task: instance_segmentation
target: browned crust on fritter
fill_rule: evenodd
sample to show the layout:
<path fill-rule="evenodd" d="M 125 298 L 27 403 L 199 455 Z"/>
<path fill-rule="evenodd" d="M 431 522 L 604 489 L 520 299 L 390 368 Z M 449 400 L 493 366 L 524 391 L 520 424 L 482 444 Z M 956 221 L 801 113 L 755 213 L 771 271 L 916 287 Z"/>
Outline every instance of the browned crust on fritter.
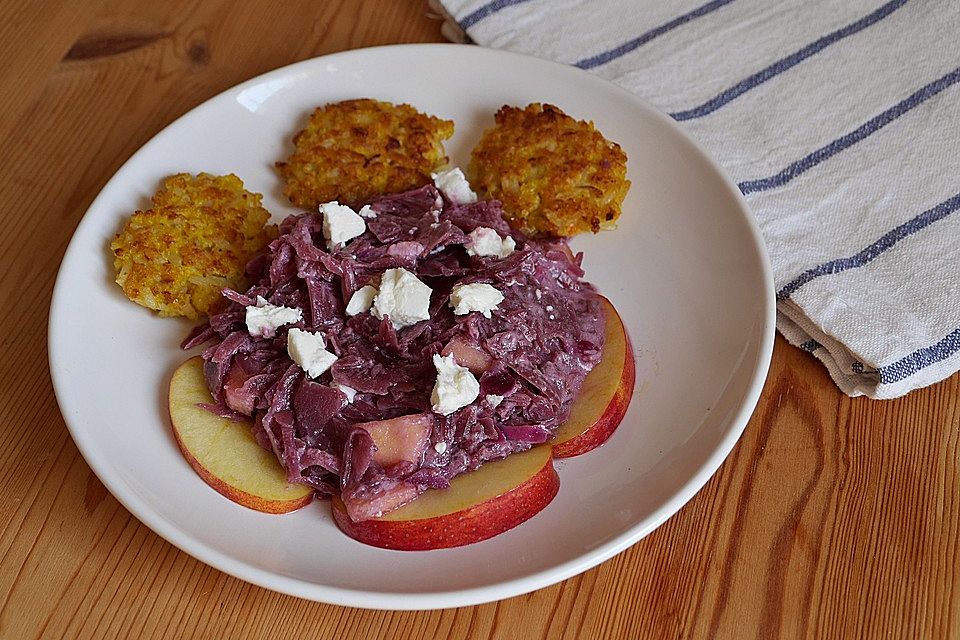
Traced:
<path fill-rule="evenodd" d="M 306 127 L 294 136 L 295 151 L 286 161 L 275 163 L 284 182 L 283 193 L 297 206 L 313 210 L 323 203 L 335 200 L 354 206 L 364 204 L 376 196 L 412 189 L 431 182 L 431 173 L 448 162 L 442 142 L 453 134 L 454 122 L 423 114 L 407 104 L 396 105 L 370 99 L 357 99 L 328 104 L 314 110 Z"/>
<path fill-rule="evenodd" d="M 116 281 L 132 301 L 159 312 L 160 316 L 183 316 L 194 320 L 215 310 L 222 302 L 220 291 L 225 287 L 243 289 L 245 264 L 278 235 L 275 225 L 266 225 L 270 215 L 261 205 L 262 195 L 244 190 L 242 181 L 236 175 L 218 176 L 202 173 L 195 177 L 188 174 L 178 174 L 166 178 L 153 198 L 153 208 L 133 213 L 111 244 L 117 276 Z"/>
<path fill-rule="evenodd" d="M 524 108 L 504 106 L 495 115 L 495 126 L 486 131 L 473 151 L 468 171 L 471 184 L 482 197 L 498 199 L 503 203 L 506 216 L 512 226 L 529 235 L 542 236 L 566 236 L 613 227 L 621 212 L 621 206 L 631 183 L 626 178 L 626 155 L 619 145 L 604 138 L 591 122 L 576 120 L 550 104 L 533 103 Z"/>

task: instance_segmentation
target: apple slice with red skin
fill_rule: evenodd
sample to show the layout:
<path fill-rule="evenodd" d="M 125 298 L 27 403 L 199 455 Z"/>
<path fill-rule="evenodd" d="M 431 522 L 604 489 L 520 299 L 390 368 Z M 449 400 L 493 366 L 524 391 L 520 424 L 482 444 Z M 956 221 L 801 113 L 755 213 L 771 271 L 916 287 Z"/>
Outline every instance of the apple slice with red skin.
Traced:
<path fill-rule="evenodd" d="M 513 454 L 504 459 L 486 463 L 477 470 L 454 477 L 448 490 L 428 490 L 409 504 L 378 517 L 356 522 L 349 517 L 342 501 L 335 496 L 332 501 L 332 514 L 339 528 L 355 540 L 374 546 L 398 550 L 425 550 L 455 547 L 482 541 L 517 526 L 539 512 L 552 501 L 559 489 L 559 478 L 552 464 L 552 453 L 550 445 L 541 445 L 524 452 Z"/>
<path fill-rule="evenodd" d="M 607 298 L 602 298 L 606 322 L 606 340 L 601 361 L 588 375 L 568 421 L 558 430 L 552 449 L 548 444 L 483 466 L 480 470 L 456 477 L 448 490 L 426 492 L 419 498 L 380 517 L 354 522 L 339 497 L 332 500 L 333 516 L 342 530 L 359 541 L 384 548 L 417 550 L 458 546 L 486 539 L 520 524 L 547 506 L 559 490 L 559 482 L 551 458 L 578 455 L 601 445 L 619 425 L 631 400 L 636 375 L 632 347 L 619 315 Z M 289 512 L 308 503 L 313 495 L 308 487 L 286 483 L 284 471 L 273 455 L 257 445 L 247 425 L 216 416 L 196 405 L 211 401 L 202 373 L 202 360 L 194 357 L 179 368 L 171 382 L 170 409 L 178 444 L 193 468 L 210 485 L 230 499 L 254 509 L 274 513 Z M 365 424 L 377 444 L 380 464 L 419 457 L 430 432 L 421 416 L 404 416 L 413 422 L 394 425 L 392 419 Z M 480 372 L 490 364 L 474 359 L 472 345 L 455 344 L 446 349 Z M 400 503 L 410 501 L 411 496 L 403 495 Z M 238 388 L 244 380 L 232 381 Z"/>
<path fill-rule="evenodd" d="M 241 505 L 258 511 L 277 514 L 291 512 L 308 504 L 313 499 L 313 489 L 304 485 L 287 483 L 285 471 L 273 453 L 259 446 L 251 432 L 249 422 L 238 422 L 216 415 L 197 405 L 213 402 L 204 379 L 202 358 L 194 357 L 182 363 L 174 373 L 169 386 L 168 406 L 175 438 L 187 462 L 205 482 L 224 496 Z"/>
<path fill-rule="evenodd" d="M 601 360 L 587 375 L 567 420 L 558 428 L 552 441 L 555 457 L 560 458 L 572 457 L 589 451 L 603 444 L 613 433 L 622 421 L 633 395 L 636 376 L 636 367 L 631 342 L 620 317 L 613 305 L 606 297 L 600 296 L 606 320 L 604 345 Z"/>

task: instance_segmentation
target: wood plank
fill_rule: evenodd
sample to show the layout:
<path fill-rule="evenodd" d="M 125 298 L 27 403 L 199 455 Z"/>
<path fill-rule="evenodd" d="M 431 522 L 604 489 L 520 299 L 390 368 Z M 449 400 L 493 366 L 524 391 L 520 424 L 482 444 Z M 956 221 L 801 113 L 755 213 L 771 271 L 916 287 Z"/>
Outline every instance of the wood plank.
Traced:
<path fill-rule="evenodd" d="M 37 2 L 33 0 L 6 0 L 0 7 L 3 18 L 0 23 L 0 87 L 4 88 L 0 93 L 0 141 L 8 135 L 18 120 L 34 101 L 47 82 L 52 71 L 70 48 L 93 14 L 99 10 L 99 0 L 65 0 L 61 2 Z"/>

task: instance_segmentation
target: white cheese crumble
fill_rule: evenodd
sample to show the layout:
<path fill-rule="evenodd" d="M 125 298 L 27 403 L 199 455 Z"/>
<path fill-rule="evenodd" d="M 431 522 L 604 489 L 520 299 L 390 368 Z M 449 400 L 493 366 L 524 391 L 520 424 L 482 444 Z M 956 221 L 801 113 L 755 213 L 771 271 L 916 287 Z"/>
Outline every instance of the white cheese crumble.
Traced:
<path fill-rule="evenodd" d="M 447 444 L 442 441 L 434 444 L 434 450 L 439 454 L 443 454 L 447 449 Z"/>
<path fill-rule="evenodd" d="M 301 309 L 273 305 L 261 296 L 257 296 L 256 306 L 246 306 L 245 320 L 249 335 L 268 338 L 273 337 L 280 326 L 295 323 L 302 319 L 302 313 Z"/>
<path fill-rule="evenodd" d="M 385 271 L 382 276 L 379 290 L 373 301 L 371 312 L 379 319 L 389 316 L 391 322 L 396 329 L 415 324 L 420 321 L 430 319 L 429 308 L 432 290 L 412 273 L 402 268 L 393 268 Z"/>
<path fill-rule="evenodd" d="M 449 169 L 435 174 L 431 174 L 435 185 L 450 201 L 456 204 L 467 204 L 477 202 L 477 195 L 471 188 L 462 171 L 458 168 Z"/>
<path fill-rule="evenodd" d="M 501 404 L 504 399 L 504 396 L 493 394 L 489 394 L 485 396 L 485 399 L 489 405 L 493 408 L 497 407 Z"/>
<path fill-rule="evenodd" d="M 327 243 L 328 248 L 331 252 L 337 247 L 364 233 L 366 226 L 364 220 L 348 206 L 340 205 L 336 200 L 320 205 L 319 210 L 323 215 L 322 231 Z"/>
<path fill-rule="evenodd" d="M 310 378 L 316 378 L 329 369 L 338 357 L 325 349 L 325 345 L 322 335 L 318 333 L 313 333 L 296 328 L 292 328 L 288 333 L 287 340 L 287 351 L 292 360 L 304 370 Z"/>
<path fill-rule="evenodd" d="M 447 356 L 433 355 L 433 361 L 437 371 L 437 378 L 431 396 L 432 408 L 434 412 L 444 415 L 448 415 L 475 401 L 479 394 L 480 388 L 479 383 L 472 373 L 468 369 L 457 364 L 452 354 Z"/>
<path fill-rule="evenodd" d="M 377 218 L 377 213 L 372 209 L 371 205 L 365 205 L 359 210 L 358 215 L 367 219 L 373 219 Z"/>
<path fill-rule="evenodd" d="M 369 311 L 378 292 L 377 288 L 371 285 L 366 285 L 354 292 L 346 306 L 346 313 L 350 316 L 354 316 Z"/>
<path fill-rule="evenodd" d="M 470 239 L 466 246 L 467 254 L 473 256 L 495 256 L 500 258 L 504 258 L 510 255 L 514 252 L 516 244 L 513 238 L 509 236 L 503 240 L 498 233 L 492 228 L 480 226 L 476 228 L 467 235 Z"/>
<path fill-rule="evenodd" d="M 480 283 L 455 285 L 451 291 L 450 298 L 450 304 L 456 315 L 464 315 L 474 311 L 478 311 L 487 318 L 491 318 L 491 311 L 496 309 L 499 304 L 504 298 L 503 294 L 490 284 Z"/>
<path fill-rule="evenodd" d="M 352 403 L 354 400 L 358 392 L 354 389 L 345 385 L 337 384 L 336 386 L 340 391 L 344 393 L 347 399 L 348 403 Z"/>

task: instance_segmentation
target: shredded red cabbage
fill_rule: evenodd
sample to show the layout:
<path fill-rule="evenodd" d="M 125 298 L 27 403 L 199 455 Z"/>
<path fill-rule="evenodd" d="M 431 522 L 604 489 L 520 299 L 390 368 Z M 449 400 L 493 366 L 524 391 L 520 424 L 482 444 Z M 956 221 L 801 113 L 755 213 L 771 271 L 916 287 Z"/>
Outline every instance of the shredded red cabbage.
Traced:
<path fill-rule="evenodd" d="M 212 342 L 203 352 L 205 378 L 214 401 L 208 408 L 221 416 L 252 416 L 254 435 L 261 446 L 274 452 L 286 470 L 289 481 L 311 485 L 321 494 L 340 494 L 354 519 L 368 518 L 408 501 L 427 488 L 446 488 L 453 476 L 549 439 L 566 417 L 588 371 L 599 361 L 604 338 L 603 312 L 594 288 L 582 281 L 581 256 L 573 256 L 564 240 L 538 241 L 511 231 L 496 200 L 459 206 L 444 200 L 432 185 L 372 202 L 377 218 L 367 220 L 367 232 L 330 253 L 322 235 L 322 217 L 316 212 L 290 216 L 280 224 L 281 236 L 247 266 L 252 285 L 246 292 L 223 291 L 230 305 L 193 331 L 181 346 L 185 349 Z M 367 312 L 349 317 L 344 305 L 361 286 L 377 282 L 384 270 L 402 266 L 432 288 L 430 319 L 398 330 Z M 459 345 L 486 367 L 479 379 L 481 394 L 475 402 L 446 416 L 432 413 L 430 395 L 437 375 L 431 357 Z M 418 462 L 403 460 L 385 467 L 375 462 L 376 445 L 369 432 L 358 424 L 412 415 L 431 415 L 429 443 Z M 317 379 L 311 381 L 286 353 L 287 331 L 293 327 L 320 333 L 338 361 Z M 303 321 L 280 328 L 274 337 L 250 336 L 244 323 L 245 309 L 261 296 L 274 305 L 301 308 Z M 490 283 L 505 296 L 489 320 L 479 313 L 455 316 L 449 304 L 450 289 L 457 283 Z M 468 256 L 466 235 L 480 225 L 504 235 L 512 234 L 518 245 L 506 258 Z M 351 403 L 338 385 L 357 391 Z M 490 394 L 503 398 L 497 405 L 484 399 Z"/>

